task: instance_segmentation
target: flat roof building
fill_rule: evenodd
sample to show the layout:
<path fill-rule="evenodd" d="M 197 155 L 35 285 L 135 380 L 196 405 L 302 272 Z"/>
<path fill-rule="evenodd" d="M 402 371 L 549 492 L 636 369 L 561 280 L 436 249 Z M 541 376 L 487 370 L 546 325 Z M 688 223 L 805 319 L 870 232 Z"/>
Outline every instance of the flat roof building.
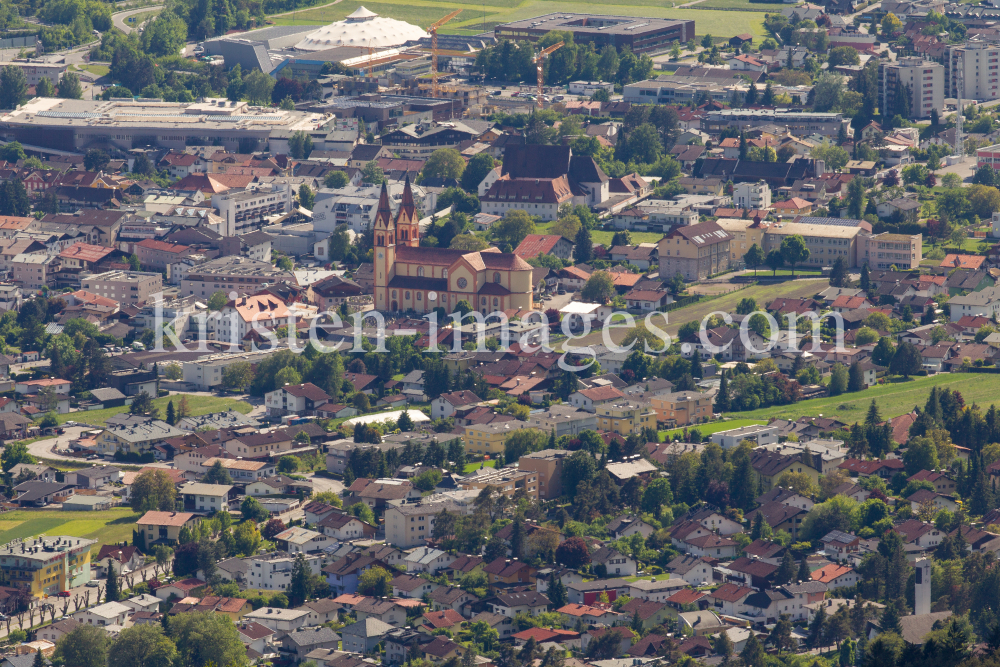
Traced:
<path fill-rule="evenodd" d="M 85 290 L 101 296 L 113 299 L 123 305 L 143 305 L 151 301 L 156 293 L 162 293 L 162 275 L 158 273 L 147 272 L 114 270 L 84 278 L 81 282 L 81 288 Z"/>
<path fill-rule="evenodd" d="M 551 31 L 567 31 L 572 33 L 575 43 L 593 43 L 598 51 L 605 45 L 611 45 L 620 50 L 627 46 L 634 53 L 644 53 L 657 50 L 664 50 L 671 42 L 685 42 L 695 37 L 695 21 L 610 15 L 553 13 L 532 18 L 501 24 L 495 27 L 494 32 L 497 39 L 508 39 L 514 41 L 535 41 Z"/>

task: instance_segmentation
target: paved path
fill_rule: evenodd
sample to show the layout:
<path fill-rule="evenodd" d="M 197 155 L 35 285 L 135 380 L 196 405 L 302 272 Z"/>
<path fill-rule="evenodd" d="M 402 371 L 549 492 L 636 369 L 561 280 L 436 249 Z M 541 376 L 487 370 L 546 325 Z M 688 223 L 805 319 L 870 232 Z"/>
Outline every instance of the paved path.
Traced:
<path fill-rule="evenodd" d="M 113 22 L 114 26 L 121 30 L 127 35 L 131 33 L 134 28 L 129 26 L 126 21 L 128 17 L 147 13 L 151 11 L 162 9 L 165 5 L 154 5 L 146 7 L 117 13 L 112 15 Z"/>
<path fill-rule="evenodd" d="M 344 491 L 344 484 L 338 480 L 320 476 L 310 473 L 305 476 L 313 483 L 315 493 L 319 493 L 331 491 L 339 495 Z"/>
<path fill-rule="evenodd" d="M 320 6 L 303 8 L 303 11 L 308 11 L 322 9 L 328 7 L 339 4 L 343 0 L 333 0 L 335 1 Z M 278 14 L 270 15 L 269 18 L 273 18 L 287 16 L 296 14 L 298 9 L 291 11 Z"/>

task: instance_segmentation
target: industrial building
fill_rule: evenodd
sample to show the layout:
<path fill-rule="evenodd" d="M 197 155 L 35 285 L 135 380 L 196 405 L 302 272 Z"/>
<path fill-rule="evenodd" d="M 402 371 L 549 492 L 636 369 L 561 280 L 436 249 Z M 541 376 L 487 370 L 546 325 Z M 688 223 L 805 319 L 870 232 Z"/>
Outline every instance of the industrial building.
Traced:
<path fill-rule="evenodd" d="M 626 47 L 635 53 L 646 53 L 664 51 L 674 42 L 685 42 L 695 38 L 695 21 L 593 14 L 576 14 L 554 13 L 532 18 L 497 25 L 493 31 L 497 39 L 537 41 L 542 36 L 553 31 L 567 31 L 572 33 L 574 41 L 579 44 L 593 43 L 598 50 L 609 44 L 620 50 Z"/>

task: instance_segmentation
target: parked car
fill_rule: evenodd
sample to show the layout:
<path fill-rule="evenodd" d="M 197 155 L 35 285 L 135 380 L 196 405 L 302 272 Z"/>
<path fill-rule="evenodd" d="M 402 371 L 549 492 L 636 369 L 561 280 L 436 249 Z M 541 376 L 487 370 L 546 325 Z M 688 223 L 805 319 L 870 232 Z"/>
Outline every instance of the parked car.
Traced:
<path fill-rule="evenodd" d="M 70 597 L 71 594 L 70 591 L 62 591 L 57 595 L 60 597 Z"/>

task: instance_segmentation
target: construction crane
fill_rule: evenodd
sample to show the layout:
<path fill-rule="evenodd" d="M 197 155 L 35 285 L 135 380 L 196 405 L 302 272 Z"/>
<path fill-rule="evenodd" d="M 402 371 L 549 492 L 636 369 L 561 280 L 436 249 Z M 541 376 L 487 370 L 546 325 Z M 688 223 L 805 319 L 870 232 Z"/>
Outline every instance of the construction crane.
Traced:
<path fill-rule="evenodd" d="M 427 30 L 431 35 L 431 46 L 432 60 L 431 67 L 432 89 L 432 97 L 436 98 L 439 96 L 438 71 L 438 58 L 437 35 L 437 30 L 460 14 L 462 10 L 456 10 L 431 25 Z"/>
<path fill-rule="evenodd" d="M 560 41 L 540 51 L 535 58 L 537 73 L 537 105 L 539 109 L 543 109 L 543 59 L 563 46 L 564 42 Z"/>

